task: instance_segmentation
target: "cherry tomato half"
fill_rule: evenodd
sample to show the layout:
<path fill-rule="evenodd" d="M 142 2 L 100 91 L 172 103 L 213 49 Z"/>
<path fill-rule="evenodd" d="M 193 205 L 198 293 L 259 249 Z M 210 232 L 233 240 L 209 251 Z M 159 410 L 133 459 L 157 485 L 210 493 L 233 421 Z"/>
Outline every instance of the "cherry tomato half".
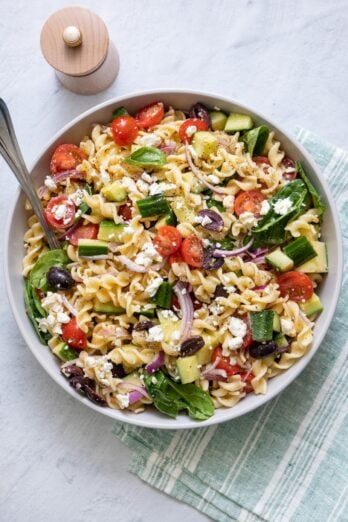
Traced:
<path fill-rule="evenodd" d="M 212 356 L 212 362 L 214 363 L 218 359 L 220 360 L 219 361 L 216 367 L 219 369 L 222 369 L 226 371 L 227 376 L 230 376 L 244 372 L 243 368 L 238 365 L 234 365 L 230 364 L 229 359 L 229 357 L 226 357 L 222 356 L 222 350 L 221 346 L 219 346 L 214 349 Z"/>
<path fill-rule="evenodd" d="M 259 165 L 261 165 L 265 164 L 270 166 L 271 165 L 269 160 L 268 157 L 264 156 L 256 156 L 252 158 L 255 163 Z"/>
<path fill-rule="evenodd" d="M 243 343 L 240 349 L 243 350 L 245 350 L 249 348 L 254 342 L 252 335 L 250 324 L 247 318 L 247 316 L 240 317 L 240 319 L 244 321 L 247 327 L 247 330 L 245 335 L 243 338 Z"/>
<path fill-rule="evenodd" d="M 307 300 L 311 298 L 313 294 L 313 284 L 311 279 L 305 274 L 300 272 L 295 271 L 291 271 L 285 273 L 278 276 L 278 281 L 280 293 L 282 297 L 288 296 L 290 300 L 298 302 L 302 302 Z"/>
<path fill-rule="evenodd" d="M 72 245 L 77 246 L 78 244 L 78 239 L 97 239 L 99 229 L 99 225 L 91 223 L 86 225 L 81 225 L 74 230 L 69 237 L 69 240 Z"/>
<path fill-rule="evenodd" d="M 182 142 L 191 144 L 190 143 L 192 142 L 193 134 L 192 135 L 188 135 L 186 130 L 190 127 L 195 127 L 197 132 L 198 131 L 204 131 L 208 130 L 208 126 L 206 122 L 200 119 L 196 118 L 192 118 L 185 120 L 181 125 L 179 129 L 179 136 Z"/>
<path fill-rule="evenodd" d="M 63 325 L 62 330 L 62 337 L 65 342 L 70 346 L 76 349 L 81 350 L 85 349 L 87 346 L 87 337 L 85 333 L 81 330 L 77 324 L 77 320 L 74 316 L 68 323 Z"/>
<path fill-rule="evenodd" d="M 73 144 L 62 144 L 57 147 L 54 152 L 51 159 L 50 165 L 50 169 L 53 174 L 60 172 L 71 170 L 74 170 L 83 160 L 87 158 L 85 154 L 80 148 Z"/>
<path fill-rule="evenodd" d="M 112 121 L 111 126 L 112 133 L 115 143 L 121 146 L 127 146 L 132 144 L 136 138 L 139 131 L 136 120 L 132 117 L 127 115 L 122 115 Z"/>
<path fill-rule="evenodd" d="M 118 207 L 118 215 L 122 217 L 123 220 L 128 221 L 132 219 L 132 204 L 129 200 L 127 203 L 123 204 Z"/>
<path fill-rule="evenodd" d="M 151 127 L 156 125 L 160 123 L 164 116 L 164 104 L 161 102 L 157 102 L 146 106 L 143 108 L 136 114 L 135 119 L 138 127 L 143 129 Z"/>
<path fill-rule="evenodd" d="M 71 226 L 74 222 L 76 211 L 75 205 L 68 197 L 64 195 L 59 195 L 61 196 L 54 197 L 50 199 L 44 212 L 46 220 L 50 226 L 56 229 L 65 229 Z M 61 212 L 63 214 L 61 218 L 60 216 Z"/>
<path fill-rule="evenodd" d="M 254 215 L 258 215 L 260 211 L 262 201 L 265 199 L 264 195 L 260 191 L 256 190 L 248 190 L 250 191 L 241 192 L 236 196 L 234 208 L 235 213 L 238 216 L 245 212 L 250 212 L 254 214 Z"/>
<path fill-rule="evenodd" d="M 153 241 L 155 247 L 157 251 L 161 256 L 166 257 L 177 252 L 181 245 L 182 241 L 182 237 L 179 231 L 175 227 L 168 225 L 166 225 L 159 228 L 158 232 Z"/>
<path fill-rule="evenodd" d="M 253 392 L 254 390 L 253 386 L 251 385 L 251 381 L 255 378 L 254 374 L 251 372 L 242 372 L 240 375 L 242 382 L 244 382 L 246 385 L 244 389 L 245 392 L 248 393 Z"/>
<path fill-rule="evenodd" d="M 179 250 L 169 256 L 169 264 L 171 265 L 175 263 L 179 263 L 183 262 L 183 259 L 180 251 Z"/>
<path fill-rule="evenodd" d="M 196 235 L 192 234 L 184 239 L 181 245 L 181 254 L 183 258 L 184 262 L 193 267 L 197 267 L 198 268 L 202 267 L 203 261 L 203 246 L 201 241 Z"/>

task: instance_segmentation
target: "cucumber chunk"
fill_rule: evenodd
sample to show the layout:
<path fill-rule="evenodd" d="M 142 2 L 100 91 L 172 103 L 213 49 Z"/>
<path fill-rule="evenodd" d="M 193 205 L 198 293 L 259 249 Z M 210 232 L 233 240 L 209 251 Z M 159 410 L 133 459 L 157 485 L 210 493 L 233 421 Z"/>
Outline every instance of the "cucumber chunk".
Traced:
<path fill-rule="evenodd" d="M 250 312 L 249 314 L 251 325 L 252 338 L 255 341 L 263 342 L 272 340 L 273 334 L 274 311 L 270 310 L 265 310 L 261 312 Z"/>
<path fill-rule="evenodd" d="M 103 241 L 90 239 L 78 239 L 78 257 L 88 257 L 102 255 L 108 255 L 108 243 Z"/>
<path fill-rule="evenodd" d="M 94 303 L 93 307 L 93 311 L 100 313 L 118 315 L 124 314 L 125 313 L 125 309 L 121 307 L 113 305 L 113 303 L 111 302 L 103 303 L 98 300 L 97 299 Z"/>
<path fill-rule="evenodd" d="M 134 315 L 141 315 L 148 318 L 155 318 L 156 316 L 156 309 L 155 307 L 153 308 L 149 308 L 147 309 L 143 308 L 138 312 L 140 313 Z"/>
<path fill-rule="evenodd" d="M 293 268 L 294 264 L 293 260 L 284 253 L 282 252 L 280 248 L 277 249 L 266 256 L 265 257 L 266 262 L 276 269 L 277 270 L 283 272 L 290 270 Z"/>
<path fill-rule="evenodd" d="M 277 346 L 277 348 L 284 348 L 288 346 L 289 344 L 288 340 L 287 339 L 283 333 L 279 333 L 275 336 L 274 340 Z"/>
<path fill-rule="evenodd" d="M 234 113 L 230 113 L 227 119 L 224 130 L 227 133 L 233 133 L 239 131 L 248 130 L 253 129 L 254 123 L 251 117 L 245 114 Z"/>
<path fill-rule="evenodd" d="M 301 236 L 296 239 L 284 247 L 284 252 L 287 256 L 293 260 L 294 266 L 297 266 L 302 264 L 317 256 L 317 253 L 308 239 L 304 236 Z"/>
<path fill-rule="evenodd" d="M 212 349 L 213 349 L 211 345 L 204 345 L 200 350 L 196 352 L 196 356 L 198 361 L 198 365 L 204 365 L 208 364 L 211 360 L 212 356 Z"/>
<path fill-rule="evenodd" d="M 304 263 L 297 267 L 298 271 L 306 273 L 327 273 L 328 269 L 327 248 L 325 243 L 318 241 L 312 241 L 311 244 L 316 252 L 318 256 Z"/>
<path fill-rule="evenodd" d="M 163 226 L 167 225 L 176 226 L 177 224 L 177 220 L 175 214 L 171 209 L 170 212 L 157 221 L 155 225 L 156 230 L 157 230 Z"/>
<path fill-rule="evenodd" d="M 101 189 L 101 192 L 107 200 L 114 202 L 120 202 L 125 200 L 127 196 L 127 190 L 117 181 L 114 182 L 106 186 Z"/>
<path fill-rule="evenodd" d="M 178 195 L 172 202 L 172 207 L 175 214 L 177 218 L 180 223 L 185 223 L 195 224 L 196 212 L 192 208 L 188 206 L 184 198 Z"/>
<path fill-rule="evenodd" d="M 280 318 L 278 313 L 274 312 L 273 325 L 273 331 L 277 332 L 281 332 L 281 325 Z"/>
<path fill-rule="evenodd" d="M 227 115 L 224 112 L 220 111 L 209 111 L 209 113 L 211 120 L 211 125 L 213 130 L 224 130 L 227 119 Z"/>
<path fill-rule="evenodd" d="M 65 362 L 67 361 L 76 359 L 78 356 L 78 352 L 66 344 L 67 343 L 61 342 L 63 343 L 59 343 L 53 350 L 53 353 L 60 359 Z"/>
<path fill-rule="evenodd" d="M 191 383 L 198 379 L 200 375 L 200 371 L 198 367 L 198 360 L 196 354 L 191 356 L 178 358 L 176 362 L 177 369 L 182 383 L 183 384 Z"/>
<path fill-rule="evenodd" d="M 319 297 L 319 296 L 314 293 L 313 293 L 312 297 L 305 302 L 304 303 L 300 303 L 300 307 L 304 313 L 308 316 L 309 316 L 322 312 L 324 308 Z"/>
<path fill-rule="evenodd" d="M 216 136 L 210 132 L 206 131 L 200 131 L 195 133 L 192 141 L 192 145 L 197 154 L 199 158 L 208 159 L 211 154 L 215 154 L 217 150 L 218 141 Z"/>
<path fill-rule="evenodd" d="M 105 220 L 100 223 L 97 239 L 104 241 L 116 241 L 120 239 L 123 233 L 126 226 L 125 224 L 116 224 L 112 221 Z"/>
<path fill-rule="evenodd" d="M 170 213 L 170 207 L 166 199 L 163 194 L 157 194 L 140 200 L 136 203 L 142 217 L 149 217 L 166 214 Z"/>

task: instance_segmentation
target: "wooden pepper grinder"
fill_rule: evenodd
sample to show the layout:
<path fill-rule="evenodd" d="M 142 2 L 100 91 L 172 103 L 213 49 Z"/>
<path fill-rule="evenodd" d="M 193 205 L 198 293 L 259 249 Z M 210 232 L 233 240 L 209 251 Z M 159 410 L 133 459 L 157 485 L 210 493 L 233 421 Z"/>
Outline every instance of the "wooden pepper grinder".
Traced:
<path fill-rule="evenodd" d="M 49 64 L 55 69 L 57 77 L 64 86 L 74 92 L 85 95 L 94 94 L 103 90 L 110 86 L 117 76 L 119 68 L 119 57 L 115 46 L 109 39 L 107 27 L 99 16 L 85 8 L 72 6 L 60 10 L 50 16 L 42 28 L 40 40 L 42 53 Z"/>

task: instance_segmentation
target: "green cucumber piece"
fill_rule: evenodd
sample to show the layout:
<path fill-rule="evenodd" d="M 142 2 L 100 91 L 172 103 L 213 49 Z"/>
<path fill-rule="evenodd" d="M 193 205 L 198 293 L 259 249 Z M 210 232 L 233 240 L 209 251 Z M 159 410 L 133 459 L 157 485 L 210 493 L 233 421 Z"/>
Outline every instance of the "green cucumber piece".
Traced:
<path fill-rule="evenodd" d="M 114 182 L 108 185 L 107 185 L 101 189 L 101 192 L 108 201 L 116 202 L 120 202 L 124 201 L 127 197 L 127 190 L 122 186 L 120 182 L 116 181 L 114 181 Z"/>
<path fill-rule="evenodd" d="M 156 316 L 156 308 L 154 307 L 155 308 L 150 308 L 146 309 L 144 308 L 139 311 L 136 315 L 140 316 L 141 315 L 148 318 L 155 318 Z"/>
<path fill-rule="evenodd" d="M 127 311 L 123 308 L 118 306 L 114 306 L 112 302 L 103 303 L 98 300 L 97 299 L 94 303 L 93 307 L 93 311 L 99 313 L 118 315 L 124 314 Z"/>
<path fill-rule="evenodd" d="M 262 126 L 253 129 L 247 132 L 244 137 L 245 142 L 247 146 L 248 151 L 252 157 L 255 156 L 262 155 L 269 135 L 269 130 L 267 126 L 262 125 Z"/>
<path fill-rule="evenodd" d="M 272 340 L 273 334 L 274 311 L 270 310 L 265 310 L 261 312 L 250 312 L 249 314 L 251 326 L 252 337 L 254 341 L 263 342 Z"/>
<path fill-rule="evenodd" d="M 137 201 L 137 206 L 139 210 L 142 217 L 149 217 L 166 214 L 170 213 L 170 207 L 166 199 L 163 194 L 156 194 L 156 195 L 145 198 L 141 200 Z"/>
<path fill-rule="evenodd" d="M 302 264 L 297 267 L 297 271 L 308 273 L 328 273 L 328 267 L 327 248 L 325 243 L 318 241 L 311 241 L 311 245 L 312 245 L 318 256 Z"/>
<path fill-rule="evenodd" d="M 177 219 L 175 214 L 171 209 L 170 212 L 157 221 L 155 225 L 156 230 L 157 230 L 163 226 L 169 225 L 172 226 L 176 226 L 177 224 Z"/>
<path fill-rule="evenodd" d="M 108 255 L 108 243 L 103 241 L 90 239 L 78 239 L 78 257 L 87 257 L 103 255 Z"/>
<path fill-rule="evenodd" d="M 65 362 L 71 360 L 78 358 L 78 352 L 66 344 L 66 343 L 62 342 L 57 345 L 52 351 L 58 358 Z"/>
<path fill-rule="evenodd" d="M 254 123 L 251 117 L 245 114 L 234 113 L 230 113 L 227 119 L 224 129 L 225 133 L 233 133 L 239 131 L 249 130 L 254 127 Z"/>
<path fill-rule="evenodd" d="M 160 308 L 169 309 L 171 308 L 172 300 L 172 284 L 167 282 L 163 282 L 159 287 L 154 297 L 154 301 L 156 305 L 160 307 Z"/>
<path fill-rule="evenodd" d="M 274 251 L 270 253 L 266 256 L 265 257 L 266 262 L 276 269 L 277 270 L 283 272 L 290 270 L 294 267 L 294 263 L 293 260 L 284 253 L 279 248 Z"/>
<path fill-rule="evenodd" d="M 128 115 L 130 115 L 129 114 L 126 108 L 122 106 L 117 108 L 112 112 L 112 118 L 115 119 L 121 116 Z"/>
<path fill-rule="evenodd" d="M 308 239 L 304 236 L 301 236 L 296 239 L 287 245 L 283 248 L 284 252 L 287 256 L 293 260 L 294 266 L 297 266 L 302 264 L 317 256 L 317 253 Z"/>
<path fill-rule="evenodd" d="M 309 316 L 322 312 L 324 308 L 319 297 L 319 296 L 314 293 L 313 293 L 312 297 L 305 302 L 304 303 L 300 303 L 300 307 L 304 313 L 308 316 Z"/>
<path fill-rule="evenodd" d="M 195 133 L 192 141 L 192 145 L 199 158 L 208 159 L 210 155 L 216 153 L 217 149 L 218 143 L 217 137 L 212 133 L 207 131 L 200 131 Z"/>
<path fill-rule="evenodd" d="M 191 355 L 193 356 L 183 357 L 177 358 L 176 363 L 177 368 L 182 384 L 191 383 L 199 379 L 200 375 L 200 371 L 198 367 L 198 359 L 196 355 Z"/>
<path fill-rule="evenodd" d="M 227 115 L 224 112 L 220 111 L 209 111 L 209 113 L 211 120 L 211 125 L 213 130 L 224 130 L 227 119 Z"/>
<path fill-rule="evenodd" d="M 196 211 L 187 205 L 186 200 L 181 196 L 179 196 L 174 198 L 171 204 L 178 221 L 181 223 L 185 223 L 195 224 L 196 215 Z"/>
<path fill-rule="evenodd" d="M 112 221 L 107 220 L 103 220 L 100 224 L 97 239 L 104 241 L 116 241 L 120 239 L 123 233 L 126 226 L 125 224 L 116 224 Z"/>
<path fill-rule="evenodd" d="M 277 346 L 277 348 L 284 348 L 288 346 L 289 344 L 288 340 L 287 339 L 283 333 L 278 333 L 274 338 L 274 340 Z"/>
<path fill-rule="evenodd" d="M 273 325 L 273 331 L 277 332 L 281 332 L 281 325 L 280 318 L 278 313 L 274 312 Z"/>

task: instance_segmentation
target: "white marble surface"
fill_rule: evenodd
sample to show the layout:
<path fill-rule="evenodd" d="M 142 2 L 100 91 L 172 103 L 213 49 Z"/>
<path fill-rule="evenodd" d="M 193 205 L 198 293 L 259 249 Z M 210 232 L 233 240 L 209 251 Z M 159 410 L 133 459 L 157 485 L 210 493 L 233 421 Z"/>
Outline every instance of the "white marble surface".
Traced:
<path fill-rule="evenodd" d="M 121 57 L 121 70 L 116 83 L 98 96 L 79 97 L 62 88 L 39 52 L 39 30 L 49 14 L 70 2 L 54 0 L 0 0 L 0 94 L 9 104 L 26 160 L 30 163 L 51 135 L 77 114 L 110 97 L 134 91 L 159 87 L 195 88 L 229 95 L 254 106 L 291 131 L 301 124 L 344 148 L 348 146 L 347 122 L 348 118 L 347 90 L 348 4 L 347 0 L 289 0 L 130 0 L 78 1 L 80 5 L 90 6 L 104 18 Z M 83 407 L 66 395 L 44 372 L 31 355 L 20 336 L 9 308 L 1 278 L 1 298 L 0 433 L 0 520 L 8 522 L 59 522 L 63 520 L 87 522 L 98 520 L 148 521 L 205 520 L 204 516 L 152 489 L 126 471 L 130 452 L 112 437 L 110 420 Z M 16 190 L 16 183 L 4 163 L 0 160 L 1 223 L 6 219 L 9 203 Z"/>

